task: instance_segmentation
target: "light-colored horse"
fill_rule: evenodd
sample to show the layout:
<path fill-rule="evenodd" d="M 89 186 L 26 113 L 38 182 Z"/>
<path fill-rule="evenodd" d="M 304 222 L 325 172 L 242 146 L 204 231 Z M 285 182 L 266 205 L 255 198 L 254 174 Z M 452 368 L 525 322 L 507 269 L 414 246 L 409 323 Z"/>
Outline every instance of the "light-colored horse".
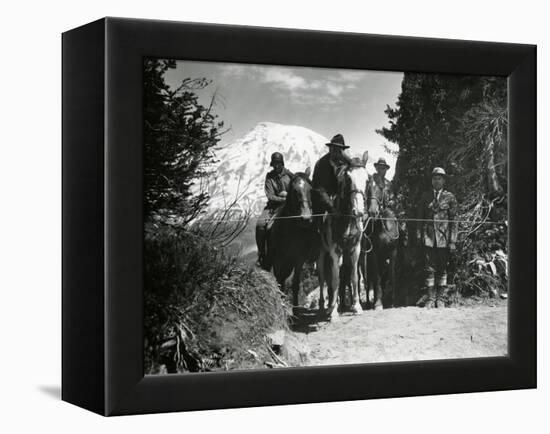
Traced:
<path fill-rule="evenodd" d="M 354 158 L 351 165 L 341 170 L 338 174 L 338 190 L 335 200 L 335 213 L 326 215 L 322 226 L 321 237 L 321 252 L 318 259 L 319 286 L 320 290 L 319 308 L 323 311 L 325 306 L 324 290 L 325 282 L 328 287 L 328 302 L 327 313 L 330 321 L 338 319 L 338 292 L 340 281 L 340 267 L 344 259 L 349 266 L 345 268 L 351 273 L 349 280 L 352 290 L 351 311 L 355 314 L 363 313 L 360 301 L 357 269 L 361 248 L 361 239 L 363 232 L 363 217 L 365 213 L 365 193 L 368 177 L 365 165 L 369 155 L 365 153 L 362 159 Z"/>

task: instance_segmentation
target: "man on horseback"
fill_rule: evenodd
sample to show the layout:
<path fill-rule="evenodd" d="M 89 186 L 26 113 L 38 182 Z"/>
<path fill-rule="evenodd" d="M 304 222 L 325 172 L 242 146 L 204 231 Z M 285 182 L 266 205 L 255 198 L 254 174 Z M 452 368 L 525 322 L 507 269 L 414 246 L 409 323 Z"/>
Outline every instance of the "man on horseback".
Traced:
<path fill-rule="evenodd" d="M 322 214 L 325 212 L 334 213 L 334 198 L 337 192 L 338 187 L 337 174 L 341 168 L 351 164 L 351 158 L 343 151 L 350 147 L 345 144 L 344 137 L 340 134 L 336 134 L 329 143 L 325 145 L 329 147 L 329 152 L 319 159 L 315 165 L 312 180 L 312 205 L 314 214 Z M 315 220 L 318 226 L 322 219 L 316 216 Z"/>
<path fill-rule="evenodd" d="M 258 265 L 265 269 L 266 247 L 266 242 L 267 234 L 272 224 L 274 216 L 282 205 L 285 203 L 288 190 L 293 175 L 289 170 L 284 167 L 284 158 L 282 154 L 278 152 L 274 152 L 271 156 L 270 166 L 274 168 L 266 174 L 264 189 L 268 202 L 257 221 L 256 228 L 256 240 L 258 252 Z"/>
<path fill-rule="evenodd" d="M 374 163 L 376 173 L 370 177 L 370 181 L 367 190 L 367 203 L 371 204 L 371 199 L 375 199 L 377 201 L 378 207 L 381 210 L 388 208 L 394 211 L 397 204 L 391 181 L 385 178 L 386 172 L 390 167 L 384 158 L 379 158 L 379 160 Z"/>
<path fill-rule="evenodd" d="M 390 166 L 383 157 L 373 164 L 377 172 L 370 177 L 367 189 L 367 199 L 369 219 L 365 230 L 368 234 L 363 241 L 363 249 L 368 255 L 368 285 L 367 298 L 375 309 L 383 309 L 385 301 L 390 305 L 394 305 L 398 302 L 397 291 L 396 266 L 399 242 L 405 238 L 406 228 L 404 222 L 398 223 L 398 217 L 402 218 L 404 213 L 400 210 L 392 184 L 385 176 Z"/>
<path fill-rule="evenodd" d="M 425 273 L 426 277 L 425 284 L 427 292 L 427 300 L 424 307 L 430 308 L 434 306 L 441 308 L 445 307 L 444 295 L 447 283 L 447 269 L 449 254 L 455 252 L 457 237 L 457 225 L 455 221 L 457 202 L 455 196 L 444 188 L 446 174 L 443 168 L 437 167 L 432 170 L 432 190 L 423 195 L 421 200 L 418 214 L 417 237 L 425 251 Z"/>

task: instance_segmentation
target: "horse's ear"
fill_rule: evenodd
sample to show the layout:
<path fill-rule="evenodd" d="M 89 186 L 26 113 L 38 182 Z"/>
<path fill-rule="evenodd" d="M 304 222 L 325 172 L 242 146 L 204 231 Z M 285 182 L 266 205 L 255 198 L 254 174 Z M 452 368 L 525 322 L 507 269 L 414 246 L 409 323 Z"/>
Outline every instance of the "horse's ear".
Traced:
<path fill-rule="evenodd" d="M 305 170 L 305 175 L 309 178 L 311 174 L 311 168 L 308 166 Z"/>
<path fill-rule="evenodd" d="M 362 161 L 365 166 L 368 161 L 368 150 L 364 152 L 362 157 Z"/>

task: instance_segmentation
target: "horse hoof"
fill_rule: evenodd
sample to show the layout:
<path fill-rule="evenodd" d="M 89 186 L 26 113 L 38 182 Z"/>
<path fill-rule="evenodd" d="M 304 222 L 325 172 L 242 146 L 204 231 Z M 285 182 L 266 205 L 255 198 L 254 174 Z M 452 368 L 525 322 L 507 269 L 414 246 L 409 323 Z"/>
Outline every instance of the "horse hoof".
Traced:
<path fill-rule="evenodd" d="M 354 305 L 351 310 L 354 315 L 359 315 L 363 313 L 363 310 L 360 304 L 358 303 Z"/>
<path fill-rule="evenodd" d="M 328 321 L 331 322 L 338 322 L 339 318 L 338 308 L 334 308 L 329 314 L 328 317 Z"/>
<path fill-rule="evenodd" d="M 376 303 L 374 307 L 374 310 L 380 311 L 378 310 L 383 310 L 383 306 L 382 303 Z"/>

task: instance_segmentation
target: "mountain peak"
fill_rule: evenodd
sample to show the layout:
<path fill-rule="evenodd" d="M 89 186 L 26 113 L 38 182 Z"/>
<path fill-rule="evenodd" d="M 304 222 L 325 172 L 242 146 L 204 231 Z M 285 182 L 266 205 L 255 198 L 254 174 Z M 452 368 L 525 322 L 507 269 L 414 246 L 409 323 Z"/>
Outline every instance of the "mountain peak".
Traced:
<path fill-rule="evenodd" d="M 235 140 L 215 152 L 217 162 L 212 176 L 203 187 L 210 193 L 209 214 L 216 213 L 227 208 L 229 204 L 233 204 L 235 210 L 242 212 L 249 210 L 254 214 L 258 214 L 265 205 L 266 201 L 264 190 L 265 175 L 271 170 L 270 163 L 270 157 L 273 152 L 281 152 L 285 160 L 285 166 L 292 172 L 304 171 L 308 167 L 313 167 L 318 159 L 328 151 L 325 145 L 327 139 L 321 135 L 307 128 L 293 125 L 286 125 L 263 120 L 241 138 Z"/>

